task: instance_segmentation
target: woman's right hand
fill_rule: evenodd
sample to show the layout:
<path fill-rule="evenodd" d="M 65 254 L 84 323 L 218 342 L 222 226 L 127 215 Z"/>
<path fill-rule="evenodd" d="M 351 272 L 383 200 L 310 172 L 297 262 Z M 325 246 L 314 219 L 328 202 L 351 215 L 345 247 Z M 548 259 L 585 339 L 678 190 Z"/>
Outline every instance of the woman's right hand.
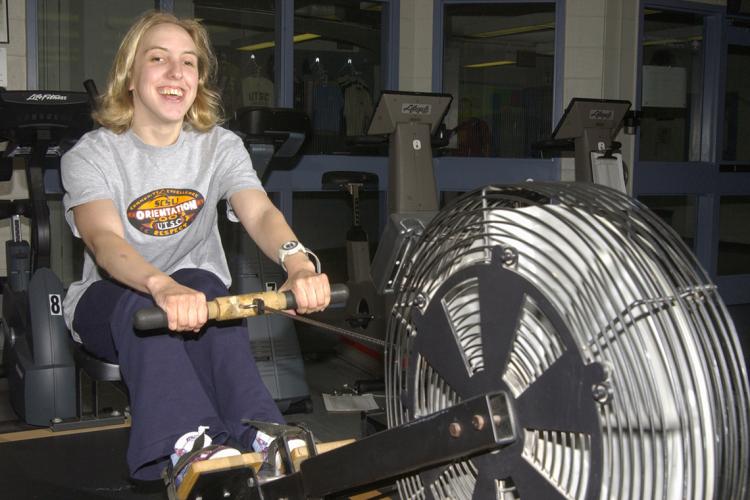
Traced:
<path fill-rule="evenodd" d="M 169 330 L 180 332 L 198 332 L 206 322 L 208 318 L 208 313 L 205 294 L 178 283 L 168 276 L 162 275 L 149 280 L 147 287 L 157 305 L 167 313 Z"/>

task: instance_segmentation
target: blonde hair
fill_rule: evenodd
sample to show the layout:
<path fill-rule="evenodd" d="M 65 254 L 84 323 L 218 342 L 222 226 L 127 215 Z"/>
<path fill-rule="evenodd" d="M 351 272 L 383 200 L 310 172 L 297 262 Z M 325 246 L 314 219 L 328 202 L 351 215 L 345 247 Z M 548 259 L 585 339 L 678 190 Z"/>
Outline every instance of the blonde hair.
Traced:
<path fill-rule="evenodd" d="M 182 28 L 188 33 L 196 46 L 198 59 L 198 86 L 195 100 L 185 116 L 185 121 L 199 131 L 207 131 L 221 121 L 222 112 L 220 95 L 210 87 L 216 78 L 217 60 L 211 48 L 208 33 L 198 21 L 191 19 L 179 19 L 172 14 L 156 11 L 149 11 L 142 15 L 131 27 L 124 37 L 119 47 L 109 74 L 106 90 L 99 100 L 97 108 L 92 115 L 95 121 L 116 133 L 122 133 L 129 129 L 132 123 L 134 107 L 132 95 L 129 89 L 138 46 L 145 33 L 152 27 L 162 24 L 173 24 Z"/>

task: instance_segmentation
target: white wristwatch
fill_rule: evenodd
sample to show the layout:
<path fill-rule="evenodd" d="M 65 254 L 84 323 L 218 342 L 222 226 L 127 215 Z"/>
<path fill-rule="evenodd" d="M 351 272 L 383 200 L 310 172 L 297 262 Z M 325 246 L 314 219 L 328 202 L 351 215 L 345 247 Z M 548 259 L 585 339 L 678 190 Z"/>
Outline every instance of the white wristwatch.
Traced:
<path fill-rule="evenodd" d="M 290 240 L 282 244 L 278 251 L 279 262 L 282 268 L 286 272 L 288 272 L 284 263 L 285 259 L 290 255 L 301 252 L 307 255 L 313 262 L 315 266 L 316 273 L 321 273 L 321 264 L 319 258 L 313 252 L 306 248 L 298 241 L 294 240 Z"/>

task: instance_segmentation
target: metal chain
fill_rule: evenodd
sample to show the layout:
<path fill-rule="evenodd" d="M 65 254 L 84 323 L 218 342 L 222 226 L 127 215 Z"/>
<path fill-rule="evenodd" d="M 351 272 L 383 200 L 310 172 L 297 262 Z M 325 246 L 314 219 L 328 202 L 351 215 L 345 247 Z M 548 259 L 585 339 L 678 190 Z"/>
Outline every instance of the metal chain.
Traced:
<path fill-rule="evenodd" d="M 290 314 L 283 311 L 263 305 L 263 310 L 268 312 L 275 313 L 293 320 L 317 327 L 348 337 L 358 340 L 378 345 L 384 347 L 386 346 L 386 342 L 360 333 L 331 325 L 302 316 Z"/>

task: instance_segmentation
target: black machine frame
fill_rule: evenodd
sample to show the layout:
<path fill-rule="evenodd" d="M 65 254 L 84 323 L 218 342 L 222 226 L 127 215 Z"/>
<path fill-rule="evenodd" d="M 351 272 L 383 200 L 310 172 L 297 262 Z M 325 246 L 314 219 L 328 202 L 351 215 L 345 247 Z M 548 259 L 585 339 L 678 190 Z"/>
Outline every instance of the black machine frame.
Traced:
<path fill-rule="evenodd" d="M 6 343 L 3 353 L 8 375 L 12 407 L 30 425 L 47 426 L 54 422 L 76 417 L 79 412 L 76 393 L 77 381 L 75 362 L 62 312 L 63 285 L 50 268 L 50 215 L 45 184 L 47 170 L 58 168 L 60 155 L 92 126 L 89 94 L 82 92 L 0 91 L 0 132 L 9 142 L 3 155 L 6 167 L 10 158 L 17 156 L 25 160 L 29 200 L 13 200 L 0 205 L 4 217 L 12 217 L 13 238 L 6 242 L 6 261 L 8 265 L 8 278 L 3 288 L 3 331 Z M 29 216 L 31 224 L 31 244 L 21 239 L 20 232 L 20 215 Z"/>
<path fill-rule="evenodd" d="M 268 481 L 261 480 L 253 468 L 248 466 L 218 470 L 200 474 L 187 499 L 220 498 L 228 493 L 234 498 L 253 500 L 321 498 L 331 495 L 346 494 L 387 483 L 407 474 L 448 463 L 459 458 L 499 449 L 516 441 L 520 430 L 507 393 L 500 391 L 476 396 L 451 407 L 408 424 L 380 432 L 352 443 L 319 455 L 313 451 L 308 459 L 302 462 L 298 470 L 284 476 Z M 367 468 L 361 465 L 362 457 L 373 457 L 374 452 L 380 454 L 379 459 L 369 461 Z"/>

